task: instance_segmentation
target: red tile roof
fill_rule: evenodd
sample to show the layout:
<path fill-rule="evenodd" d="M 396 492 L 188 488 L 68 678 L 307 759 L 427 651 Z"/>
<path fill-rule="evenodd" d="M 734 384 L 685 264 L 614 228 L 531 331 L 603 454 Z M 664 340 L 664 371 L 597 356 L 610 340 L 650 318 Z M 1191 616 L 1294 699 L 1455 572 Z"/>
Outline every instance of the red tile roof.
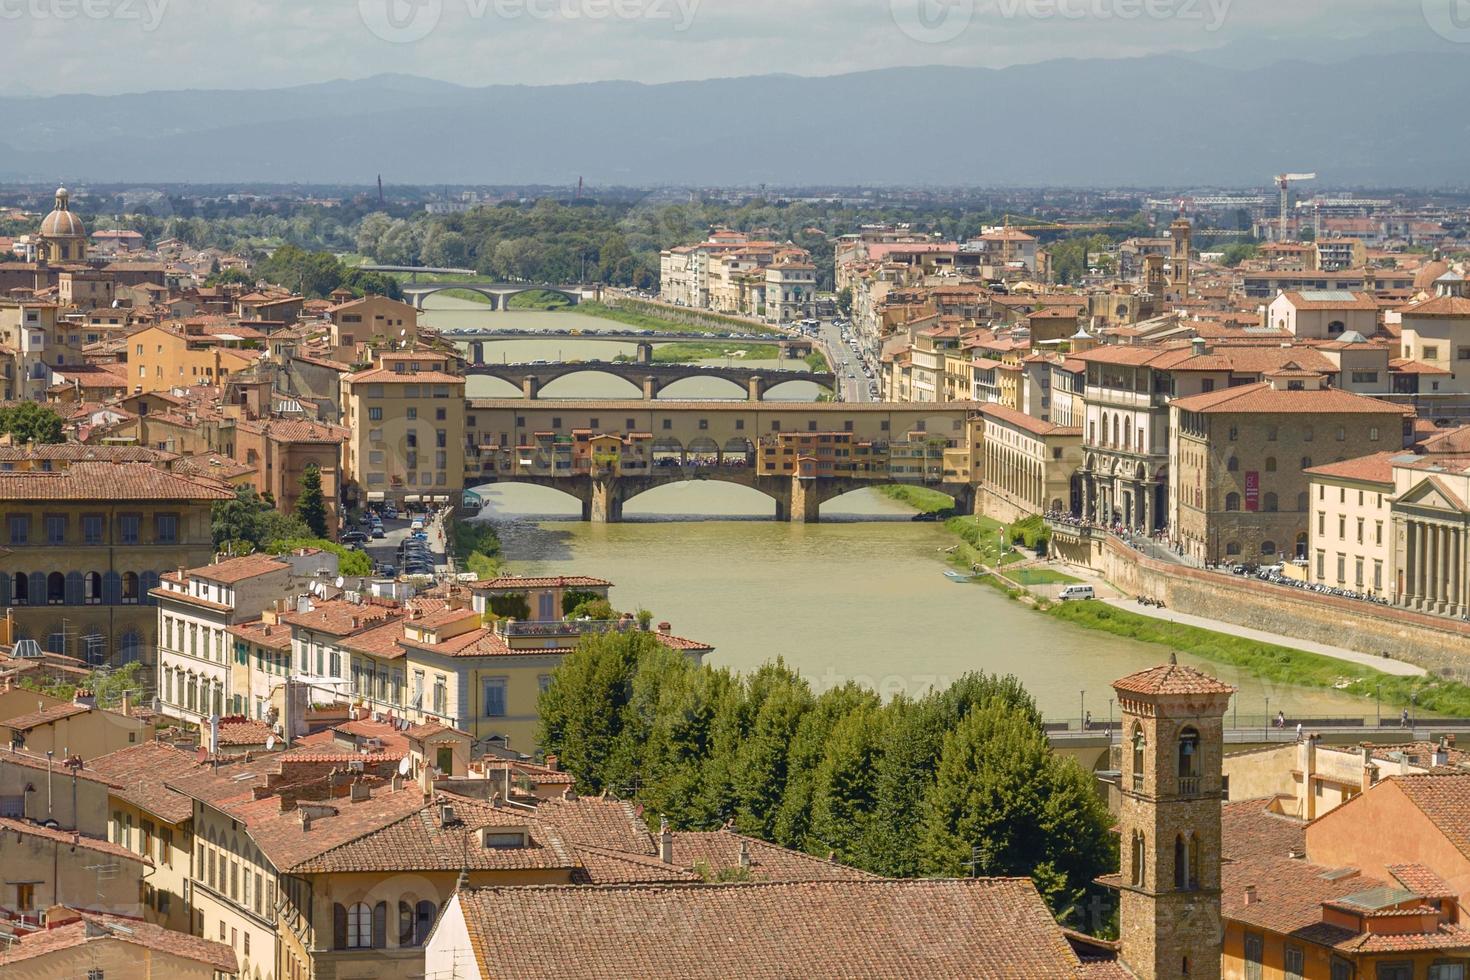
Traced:
<path fill-rule="evenodd" d="M 681 831 L 673 833 L 673 864 L 692 869 L 702 865 L 713 873 L 741 867 L 742 848 L 749 859 L 749 871 L 753 879 L 765 881 L 859 880 L 880 877 L 867 872 L 726 830 L 709 832 Z"/>
<path fill-rule="evenodd" d="M 1048 980 L 1082 977 L 1082 966 L 1028 879 L 891 880 L 871 880 L 671 886 L 475 888 L 458 893 L 474 955 L 483 977 L 549 978 L 566 976 L 720 978 L 736 973 L 750 980 L 863 976 L 869 980 L 971 977 Z M 546 943 L 547 935 L 564 937 L 562 942 Z"/>
<path fill-rule="evenodd" d="M 15 731 L 27 731 L 36 727 L 78 715 L 85 714 L 92 710 L 86 705 L 74 703 L 63 703 L 45 707 L 22 715 L 0 721 L 0 728 L 6 728 Z"/>
<path fill-rule="evenodd" d="M 1190 412 L 1233 414 L 1379 414 L 1401 416 L 1414 414 L 1412 409 L 1338 389 L 1298 390 L 1275 389 L 1268 383 L 1262 383 L 1233 387 L 1172 400 L 1171 406 Z"/>
<path fill-rule="evenodd" d="M 187 576 L 223 584 L 234 584 L 257 576 L 289 570 L 291 566 L 278 557 L 264 554 L 254 554 L 246 556 L 226 559 L 211 564 L 187 570 Z"/>
<path fill-rule="evenodd" d="M 1393 468 L 1392 461 L 1405 455 L 1403 451 L 1387 451 L 1356 458 L 1312 467 L 1302 471 L 1309 476 L 1388 484 L 1393 484 Z"/>
<path fill-rule="evenodd" d="M 1237 688 L 1220 681 L 1192 667 L 1171 663 L 1148 669 L 1114 681 L 1113 686 L 1118 692 L 1148 695 L 1233 694 Z"/>
<path fill-rule="evenodd" d="M 24 820 L 0 817 L 0 831 L 43 839 L 72 848 L 78 848 L 151 866 L 152 862 L 148 857 L 134 852 L 125 847 L 108 841 L 79 834 L 72 831 L 54 829 Z"/>
<path fill-rule="evenodd" d="M 148 742 L 127 747 L 90 760 L 90 764 L 97 773 L 116 782 L 119 787 L 111 791 L 113 795 L 143 809 L 168 822 L 181 823 L 192 817 L 192 801 L 186 796 L 168 788 L 164 783 L 165 778 L 182 772 L 195 765 L 195 754 L 161 742 Z"/>
<path fill-rule="evenodd" d="M 0 501 L 87 501 L 110 500 L 172 501 L 208 501 L 232 499 L 235 491 L 221 484 L 201 478 L 191 478 L 163 471 L 145 463 L 76 462 L 63 471 L 0 472 Z"/>
<path fill-rule="evenodd" d="M 16 942 L 0 948 L 0 967 L 84 947 L 93 943 L 119 942 L 149 950 L 155 957 L 150 972 L 165 973 L 170 971 L 169 957 L 202 963 L 219 973 L 234 975 L 238 970 L 235 951 L 228 945 L 194 936 L 135 919 L 84 912 L 78 921 L 24 935 Z M 55 968 L 70 971 L 75 959 L 58 957 Z M 40 964 L 34 964 L 30 970 L 42 969 Z"/>

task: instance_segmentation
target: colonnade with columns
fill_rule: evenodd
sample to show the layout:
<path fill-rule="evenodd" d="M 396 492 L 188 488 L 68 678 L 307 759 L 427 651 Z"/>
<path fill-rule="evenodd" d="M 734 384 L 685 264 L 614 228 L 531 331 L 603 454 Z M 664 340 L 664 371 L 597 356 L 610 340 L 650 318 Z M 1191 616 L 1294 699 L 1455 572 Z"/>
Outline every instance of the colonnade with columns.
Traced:
<path fill-rule="evenodd" d="M 1398 603 L 1403 607 L 1435 613 L 1457 615 L 1465 611 L 1465 528 L 1436 521 L 1406 517 L 1402 522 L 1402 570 Z"/>

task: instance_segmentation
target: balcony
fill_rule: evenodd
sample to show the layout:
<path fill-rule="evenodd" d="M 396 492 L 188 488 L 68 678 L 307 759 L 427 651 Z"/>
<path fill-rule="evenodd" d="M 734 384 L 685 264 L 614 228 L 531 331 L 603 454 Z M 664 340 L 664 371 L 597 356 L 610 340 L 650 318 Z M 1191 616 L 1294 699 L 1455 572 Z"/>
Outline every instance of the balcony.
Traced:
<path fill-rule="evenodd" d="M 1191 797 L 1199 795 L 1201 787 L 1201 777 L 1197 776 L 1180 776 L 1177 781 L 1177 795 Z"/>

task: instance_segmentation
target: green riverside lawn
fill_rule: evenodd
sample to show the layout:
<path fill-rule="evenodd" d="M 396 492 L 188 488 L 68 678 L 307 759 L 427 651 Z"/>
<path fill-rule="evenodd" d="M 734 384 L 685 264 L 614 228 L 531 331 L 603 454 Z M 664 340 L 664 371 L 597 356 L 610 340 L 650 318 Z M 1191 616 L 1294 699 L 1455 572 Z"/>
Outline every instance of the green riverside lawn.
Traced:
<path fill-rule="evenodd" d="M 1054 603 L 1038 598 L 1034 607 L 1040 613 L 1081 626 L 1182 651 L 1209 661 L 1235 667 L 1256 677 L 1284 684 L 1340 691 L 1387 704 L 1417 703 L 1420 710 L 1443 717 L 1470 718 L 1470 685 L 1434 676 L 1404 677 L 1285 646 L 1256 641 L 1216 631 L 1157 619 L 1099 602 Z M 983 517 L 951 517 L 944 526 L 961 540 L 949 563 L 967 570 L 974 561 L 998 569 L 1023 559 L 1023 553 L 1013 548 L 1003 552 L 1000 540 L 1005 524 Z M 1080 580 L 1045 569 L 1007 569 L 1003 574 L 1025 585 Z M 1017 599 L 1025 594 L 988 575 L 980 580 Z M 911 502 L 904 492 L 935 493 L 921 488 L 895 487 L 883 489 L 889 496 Z"/>
<path fill-rule="evenodd" d="M 1425 711 L 1449 717 L 1470 717 L 1470 685 L 1431 676 L 1403 677 L 1313 653 L 1149 617 L 1098 602 L 1038 603 L 1037 611 L 1065 621 L 1137 640 L 1164 645 L 1216 663 L 1237 667 L 1257 677 L 1285 684 L 1343 691 L 1369 699 L 1380 697 L 1386 704 L 1408 704 L 1415 695 L 1418 707 Z"/>

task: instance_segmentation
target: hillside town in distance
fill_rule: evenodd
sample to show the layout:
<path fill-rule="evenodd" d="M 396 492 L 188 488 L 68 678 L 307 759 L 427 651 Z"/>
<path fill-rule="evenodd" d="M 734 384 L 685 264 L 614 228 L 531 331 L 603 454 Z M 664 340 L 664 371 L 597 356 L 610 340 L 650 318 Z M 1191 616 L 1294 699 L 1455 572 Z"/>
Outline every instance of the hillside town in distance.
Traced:
<path fill-rule="evenodd" d="M 271 980 L 536 977 L 958 977 L 1102 980 L 1467 980 L 1470 919 L 1470 696 L 1470 196 L 1332 189 L 1325 174 L 1287 174 L 1248 190 L 866 192 L 808 188 L 629 193 L 583 189 L 259 189 L 0 186 L 0 978 Z M 639 496 L 697 482 L 755 490 L 776 522 L 817 526 L 840 496 L 878 491 L 943 542 L 924 590 L 892 599 L 913 647 L 890 651 L 897 672 L 925 655 L 925 591 L 1060 618 L 1077 663 L 1091 656 L 1084 628 L 1128 639 L 1132 667 L 1060 709 L 994 668 L 990 653 L 1015 638 L 977 629 L 954 683 L 895 694 L 850 681 L 822 687 L 776 648 L 752 671 L 720 659 L 741 635 L 698 635 L 613 563 L 527 570 L 504 541 L 492 495 L 515 485 L 560 491 L 579 527 L 635 521 Z M 590 373 L 621 386 L 615 398 L 574 387 Z M 730 594 L 757 618 L 762 597 Z"/>

